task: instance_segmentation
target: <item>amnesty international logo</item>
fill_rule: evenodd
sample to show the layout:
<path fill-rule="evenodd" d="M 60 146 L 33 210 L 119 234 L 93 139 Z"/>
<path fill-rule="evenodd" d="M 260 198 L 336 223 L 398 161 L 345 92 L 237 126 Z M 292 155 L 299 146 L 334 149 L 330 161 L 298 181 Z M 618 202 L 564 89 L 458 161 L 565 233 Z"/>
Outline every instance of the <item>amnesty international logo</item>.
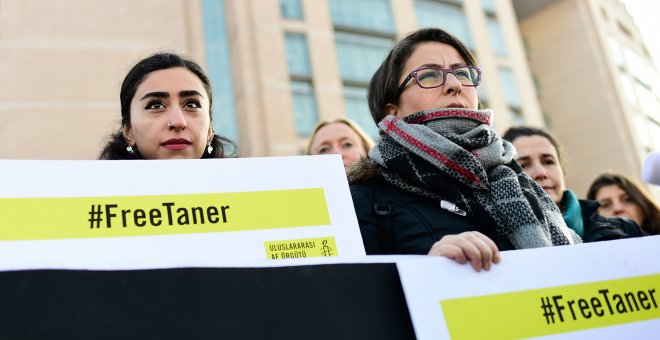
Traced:
<path fill-rule="evenodd" d="M 334 237 L 322 237 L 320 238 L 299 239 L 291 240 L 267 241 L 265 244 L 266 255 L 268 259 L 284 259 L 297 258 L 320 257 L 338 256 L 336 242 Z"/>

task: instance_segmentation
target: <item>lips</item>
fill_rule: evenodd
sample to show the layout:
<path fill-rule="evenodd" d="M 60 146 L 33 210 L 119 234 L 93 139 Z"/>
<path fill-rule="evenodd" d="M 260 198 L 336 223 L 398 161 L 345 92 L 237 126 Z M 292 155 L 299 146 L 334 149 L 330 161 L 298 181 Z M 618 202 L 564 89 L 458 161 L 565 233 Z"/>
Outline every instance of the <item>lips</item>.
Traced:
<path fill-rule="evenodd" d="M 452 103 L 446 106 L 448 108 L 464 108 L 466 107 L 462 104 L 458 103 Z"/>
<path fill-rule="evenodd" d="M 171 150 L 182 150 L 186 148 L 192 144 L 191 142 L 186 139 L 180 138 L 174 138 L 166 141 L 161 144 L 164 147 Z"/>

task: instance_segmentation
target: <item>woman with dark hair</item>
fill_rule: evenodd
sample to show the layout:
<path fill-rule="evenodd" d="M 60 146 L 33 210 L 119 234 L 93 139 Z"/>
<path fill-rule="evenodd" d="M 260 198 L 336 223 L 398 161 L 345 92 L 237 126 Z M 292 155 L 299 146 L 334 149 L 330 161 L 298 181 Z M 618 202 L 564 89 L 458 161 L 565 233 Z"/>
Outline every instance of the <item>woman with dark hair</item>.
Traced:
<path fill-rule="evenodd" d="M 591 200 L 595 200 L 600 203 L 599 212 L 602 216 L 610 217 L 617 216 L 631 219 L 637 223 L 643 230 L 652 235 L 660 234 L 660 210 L 655 203 L 641 187 L 640 185 L 624 175 L 612 173 L 606 173 L 600 175 L 594 180 L 589 189 L 586 197 Z"/>
<path fill-rule="evenodd" d="M 636 224 L 626 220 L 606 218 L 597 213 L 599 203 L 588 200 L 578 200 L 577 196 L 570 190 L 566 188 L 560 146 L 555 138 L 548 132 L 538 128 L 523 126 L 519 127 L 513 127 L 506 131 L 503 138 L 513 144 L 517 151 L 516 158 L 528 176 L 538 183 L 558 206 L 567 225 L 573 230 L 586 242 L 600 241 L 643 236 L 644 234 Z"/>
<path fill-rule="evenodd" d="M 425 254 L 445 256 L 462 263 L 470 262 L 475 270 L 490 269 L 491 263 L 499 261 L 499 250 L 515 249 L 579 243 L 580 238 L 566 226 L 557 207 L 539 186 L 525 174 L 514 159 L 515 151 L 511 144 L 502 140 L 490 127 L 492 111 L 480 109 L 476 87 L 481 83 L 481 73 L 471 53 L 460 40 L 440 29 L 428 28 L 413 32 L 395 45 L 371 79 L 368 91 L 369 106 L 373 118 L 379 127 L 380 140 L 369 154 L 369 158 L 359 162 L 349 174 L 350 187 L 367 254 Z"/>
<path fill-rule="evenodd" d="M 211 125 L 212 115 L 212 92 L 210 82 L 201 67 L 194 62 L 172 53 L 158 53 L 139 61 L 127 74 L 122 84 L 120 93 L 121 115 L 121 129 L 108 137 L 108 141 L 99 155 L 99 159 L 108 160 L 131 159 L 182 159 L 221 158 L 235 155 L 236 145 L 226 138 L 216 135 Z"/>

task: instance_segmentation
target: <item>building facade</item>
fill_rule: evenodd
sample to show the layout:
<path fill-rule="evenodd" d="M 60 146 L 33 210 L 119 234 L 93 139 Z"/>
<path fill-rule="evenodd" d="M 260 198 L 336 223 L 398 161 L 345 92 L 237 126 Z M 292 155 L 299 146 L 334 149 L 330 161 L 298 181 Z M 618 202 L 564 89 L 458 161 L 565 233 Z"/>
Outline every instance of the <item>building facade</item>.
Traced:
<path fill-rule="evenodd" d="M 568 185 L 580 196 L 584 196 L 592 180 L 603 171 L 616 171 L 639 179 L 644 157 L 650 152 L 660 150 L 660 88 L 659 79 L 650 55 L 633 20 L 619 0 L 560 0 L 531 2 L 522 0 L 513 0 L 533 75 L 538 85 L 539 98 L 550 129 L 564 145 L 567 158 Z M 656 197 L 660 197 L 657 187 L 648 186 Z"/>
<path fill-rule="evenodd" d="M 238 141 L 242 156 L 300 155 L 317 120 L 345 116 L 355 120 L 375 137 L 377 132 L 366 103 L 366 88 L 370 77 L 396 40 L 419 27 L 442 27 L 463 39 L 476 55 L 485 75 L 480 90 L 482 103 L 496 111 L 495 123 L 500 131 L 516 123 L 543 124 L 540 108 L 526 61 L 511 2 L 506 0 L 132 0 L 53 0 L 0 0 L 0 119 L 6 123 L 0 126 L 0 157 L 23 159 L 94 159 L 105 136 L 118 128 L 119 116 L 118 93 L 121 80 L 134 61 L 157 51 L 176 51 L 199 61 L 208 71 L 214 87 L 214 126 L 219 133 Z"/>
<path fill-rule="evenodd" d="M 355 120 L 373 136 L 378 134 L 368 109 L 366 95 L 367 82 L 396 40 L 420 27 L 440 27 L 460 37 L 474 53 L 483 71 L 483 82 L 479 89 L 482 106 L 494 109 L 496 129 L 501 132 L 513 125 L 548 126 L 566 146 L 569 186 L 583 196 L 590 180 L 606 168 L 638 177 L 642 156 L 660 146 L 656 77 L 648 76 L 653 68 L 634 23 L 617 0 L 143 0 L 0 0 L 0 122 L 0 159 L 95 159 L 106 136 L 119 128 L 119 87 L 124 75 L 136 61 L 157 51 L 175 51 L 202 63 L 212 80 L 214 91 L 213 122 L 217 132 L 238 142 L 241 156 L 275 156 L 303 154 L 312 129 L 319 120 L 345 116 Z"/>

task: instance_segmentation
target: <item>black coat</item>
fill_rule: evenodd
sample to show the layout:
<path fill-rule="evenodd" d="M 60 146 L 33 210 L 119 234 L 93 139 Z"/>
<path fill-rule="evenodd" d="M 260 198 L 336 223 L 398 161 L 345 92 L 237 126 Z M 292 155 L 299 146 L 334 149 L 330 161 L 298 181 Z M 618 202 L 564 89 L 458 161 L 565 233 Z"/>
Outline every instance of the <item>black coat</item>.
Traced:
<path fill-rule="evenodd" d="M 476 221 L 473 217 L 460 215 L 440 207 L 440 202 L 426 197 L 411 194 L 381 181 L 380 183 L 363 183 L 350 185 L 350 189 L 365 248 L 367 254 L 427 254 L 434 243 L 440 240 L 443 236 L 457 234 L 468 231 L 479 231 L 493 240 L 500 250 L 509 250 L 514 248 L 510 242 L 495 232 L 494 223 L 487 223 Z"/>
<path fill-rule="evenodd" d="M 608 218 L 604 217 L 597 212 L 599 205 L 598 201 L 588 200 L 579 200 L 584 228 L 584 242 L 591 242 L 602 241 L 626 238 L 639 237 L 648 235 L 633 221 L 628 219 L 617 217 L 612 217 Z"/>

